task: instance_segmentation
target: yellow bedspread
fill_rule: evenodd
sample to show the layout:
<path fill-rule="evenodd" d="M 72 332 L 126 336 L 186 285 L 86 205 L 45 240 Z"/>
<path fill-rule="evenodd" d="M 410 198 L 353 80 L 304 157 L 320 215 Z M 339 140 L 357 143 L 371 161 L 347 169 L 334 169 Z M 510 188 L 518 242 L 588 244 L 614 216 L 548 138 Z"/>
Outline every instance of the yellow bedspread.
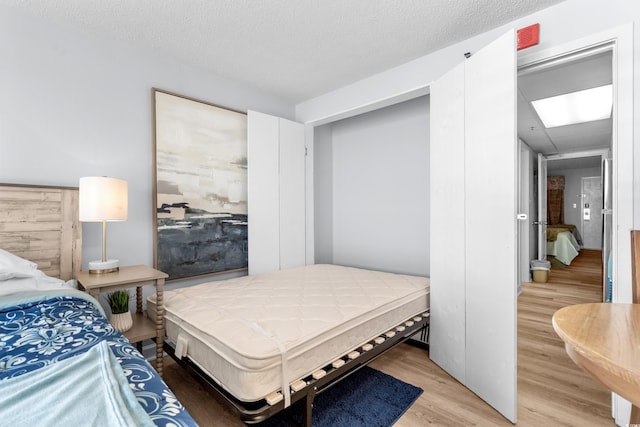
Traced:
<path fill-rule="evenodd" d="M 547 226 L 547 241 L 556 241 L 558 234 L 564 231 L 570 231 L 573 233 L 576 228 L 576 225 L 566 224 L 558 224 L 552 225 Z"/>

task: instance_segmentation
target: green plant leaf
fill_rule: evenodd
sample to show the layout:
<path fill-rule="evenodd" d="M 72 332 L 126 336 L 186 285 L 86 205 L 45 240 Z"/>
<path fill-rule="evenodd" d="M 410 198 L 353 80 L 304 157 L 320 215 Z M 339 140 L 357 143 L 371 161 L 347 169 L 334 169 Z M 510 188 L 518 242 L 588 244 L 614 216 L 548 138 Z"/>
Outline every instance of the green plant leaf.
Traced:
<path fill-rule="evenodd" d="M 120 314 L 129 311 L 129 299 L 130 295 L 128 290 L 119 290 L 113 292 L 109 294 L 107 299 L 113 314 Z"/>

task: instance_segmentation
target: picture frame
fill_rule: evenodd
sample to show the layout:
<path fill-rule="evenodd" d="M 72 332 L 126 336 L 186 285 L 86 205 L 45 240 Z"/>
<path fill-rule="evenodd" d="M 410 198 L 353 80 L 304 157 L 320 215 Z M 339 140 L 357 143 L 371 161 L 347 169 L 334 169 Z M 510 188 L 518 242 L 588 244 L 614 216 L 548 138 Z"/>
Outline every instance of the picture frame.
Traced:
<path fill-rule="evenodd" d="M 192 277 L 248 269 L 247 214 L 247 117 L 245 113 L 159 89 L 152 88 L 153 116 L 153 181 L 154 267 L 168 274 L 168 280 L 184 279 Z"/>

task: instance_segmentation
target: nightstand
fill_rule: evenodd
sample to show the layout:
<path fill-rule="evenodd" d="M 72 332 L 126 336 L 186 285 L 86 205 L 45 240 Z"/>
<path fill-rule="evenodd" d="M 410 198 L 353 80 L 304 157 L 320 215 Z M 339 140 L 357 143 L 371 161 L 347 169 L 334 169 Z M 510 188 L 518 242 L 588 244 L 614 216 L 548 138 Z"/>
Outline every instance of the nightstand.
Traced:
<path fill-rule="evenodd" d="M 132 344 L 147 339 L 156 339 L 156 370 L 162 377 L 163 369 L 164 308 L 163 303 L 163 292 L 164 284 L 167 274 L 150 267 L 142 265 L 132 266 L 120 267 L 119 271 L 105 274 L 91 274 L 87 271 L 81 271 L 76 276 L 80 289 L 84 289 L 97 300 L 101 292 L 110 292 L 120 289 L 136 287 L 136 312 L 133 316 L 133 327 L 123 334 Z M 154 322 L 147 318 L 142 309 L 142 286 L 156 285 L 157 308 L 156 321 Z"/>

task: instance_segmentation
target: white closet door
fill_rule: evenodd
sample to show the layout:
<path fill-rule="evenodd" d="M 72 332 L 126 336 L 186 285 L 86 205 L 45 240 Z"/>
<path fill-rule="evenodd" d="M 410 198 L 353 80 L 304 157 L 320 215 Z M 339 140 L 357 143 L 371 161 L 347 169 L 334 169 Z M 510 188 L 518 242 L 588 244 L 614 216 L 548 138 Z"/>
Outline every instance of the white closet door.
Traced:
<path fill-rule="evenodd" d="M 305 231 L 306 224 L 305 207 L 306 200 L 305 191 L 305 128 L 302 124 L 249 110 L 248 115 L 248 236 L 248 252 L 249 274 L 254 274 L 305 265 L 306 246 Z"/>
<path fill-rule="evenodd" d="M 248 208 L 248 274 L 256 274 L 279 269 L 280 238 L 279 221 L 280 210 L 279 201 L 279 123 L 278 118 L 249 110 L 247 121 L 247 149 L 248 179 L 247 186 Z"/>
<path fill-rule="evenodd" d="M 516 60 L 515 33 L 511 31 L 464 62 L 462 66 L 455 68 L 432 85 L 431 105 L 432 117 L 431 160 L 432 231 L 431 264 L 431 325 L 430 350 L 432 359 L 514 423 L 516 419 L 516 266 L 517 261 L 516 238 L 516 169 L 517 151 L 516 128 Z"/>
<path fill-rule="evenodd" d="M 465 271 L 461 266 L 465 265 L 464 226 L 464 160 L 465 153 L 464 124 L 464 62 L 431 85 L 430 187 L 431 219 L 430 253 L 431 257 L 430 277 L 431 283 L 430 297 L 431 301 L 430 326 L 430 358 L 464 385 L 466 368 L 465 359 Z"/>
<path fill-rule="evenodd" d="M 516 38 L 513 30 L 466 60 L 465 83 L 466 102 L 465 109 L 465 176 L 466 282 L 467 362 L 466 385 L 514 423 L 517 415 L 516 394 L 516 317 L 517 277 L 517 175 L 516 171 L 518 147 L 516 125 Z"/>
<path fill-rule="evenodd" d="M 302 124 L 284 119 L 280 119 L 280 227 L 280 269 L 296 267 L 305 265 L 305 251 L 306 247 L 305 238 L 305 206 L 306 202 L 305 195 L 305 128 Z"/>

